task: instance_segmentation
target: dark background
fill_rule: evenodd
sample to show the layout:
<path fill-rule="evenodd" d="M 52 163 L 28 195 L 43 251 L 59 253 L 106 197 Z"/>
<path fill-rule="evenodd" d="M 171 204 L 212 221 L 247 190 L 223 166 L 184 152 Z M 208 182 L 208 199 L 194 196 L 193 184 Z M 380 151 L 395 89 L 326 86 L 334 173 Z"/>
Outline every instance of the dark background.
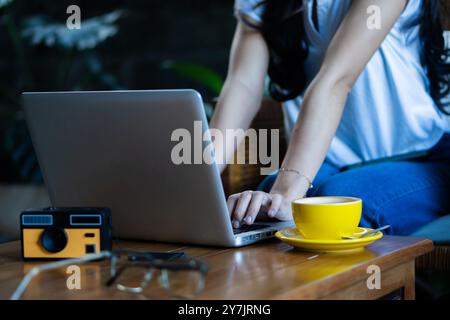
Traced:
<path fill-rule="evenodd" d="M 37 164 L 20 107 L 20 92 L 27 91 L 99 90 L 132 89 L 195 88 L 203 95 L 209 115 L 213 99 L 217 96 L 226 73 L 229 50 L 235 25 L 232 0 L 145 0 L 123 1 L 114 0 L 66 1 L 44 0 L 36 1 L 14 0 L 0 0 L 0 183 L 41 183 L 42 179 Z M 81 30 L 70 30 L 65 27 L 67 17 L 66 8 L 72 4 L 78 5 L 81 10 Z M 108 20 L 106 14 L 114 13 L 117 19 Z M 105 40 L 101 34 L 108 34 Z"/>

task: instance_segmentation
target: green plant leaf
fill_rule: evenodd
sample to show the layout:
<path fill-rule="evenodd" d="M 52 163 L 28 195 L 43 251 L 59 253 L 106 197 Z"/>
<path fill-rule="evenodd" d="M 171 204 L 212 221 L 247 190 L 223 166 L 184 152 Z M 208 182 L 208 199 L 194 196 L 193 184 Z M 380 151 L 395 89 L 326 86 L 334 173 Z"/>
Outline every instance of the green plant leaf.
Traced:
<path fill-rule="evenodd" d="M 100 43 L 113 36 L 118 32 L 118 28 L 116 24 L 117 20 L 123 15 L 124 10 L 115 10 L 110 13 L 84 20 L 81 25 L 80 29 L 69 30 L 65 24 L 49 22 L 47 16 L 37 15 L 33 16 L 27 19 L 24 24 L 24 28 L 22 32 L 23 37 L 30 39 L 32 45 L 38 45 L 42 44 L 51 47 L 59 47 L 67 49 L 75 48 L 81 50 L 91 49 L 95 47 Z"/>
<path fill-rule="evenodd" d="M 167 60 L 162 63 L 162 68 L 172 70 L 178 74 L 185 77 L 193 80 L 197 82 L 211 90 L 215 95 L 219 94 L 223 85 L 223 80 L 221 76 L 216 72 L 206 67 L 196 64 L 192 63 L 188 63 L 176 62 L 169 60 Z"/>
<path fill-rule="evenodd" d="M 11 3 L 13 0 L 0 0 L 0 8 L 4 7 Z"/>

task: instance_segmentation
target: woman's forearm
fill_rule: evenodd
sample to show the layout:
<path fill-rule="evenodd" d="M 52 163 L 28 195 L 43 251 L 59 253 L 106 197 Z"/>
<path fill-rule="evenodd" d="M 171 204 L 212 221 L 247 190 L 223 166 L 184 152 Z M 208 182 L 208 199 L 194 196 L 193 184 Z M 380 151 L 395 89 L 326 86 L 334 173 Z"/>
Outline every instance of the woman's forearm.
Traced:
<path fill-rule="evenodd" d="M 223 88 L 210 123 L 210 128 L 220 130 L 224 137 L 226 129 L 240 129 L 247 130 L 260 107 L 262 96 L 262 87 L 253 90 L 249 88 L 237 78 L 231 77 L 227 79 Z M 225 138 L 225 146 L 219 145 L 222 141 L 214 141 L 214 145 L 216 152 L 216 159 L 220 160 L 218 165 L 221 172 L 223 171 L 229 158 L 234 154 L 235 148 L 234 141 L 227 141 Z"/>
<path fill-rule="evenodd" d="M 224 137 L 226 129 L 241 129 L 246 130 L 259 109 L 263 93 L 264 79 L 267 71 L 269 56 L 268 49 L 262 36 L 257 30 L 247 27 L 244 23 L 239 22 L 234 36 L 231 51 L 227 78 L 223 87 L 212 119 L 210 125 L 211 128 L 220 130 Z M 234 142 L 225 140 L 225 146 L 221 145 L 221 141 L 214 141 L 215 152 L 219 167 L 221 172 L 225 168 L 229 157 L 233 157 L 235 149 Z"/>
<path fill-rule="evenodd" d="M 281 171 L 271 191 L 273 193 L 278 193 L 291 200 L 302 197 L 305 195 L 309 187 L 309 180 L 312 181 L 317 173 L 325 157 L 330 144 L 338 126 L 349 90 L 351 86 L 347 80 L 338 80 L 325 76 L 319 74 L 309 87 L 305 94 L 299 118 L 293 131 L 287 152 L 283 162 L 282 167 L 295 170 L 301 173 L 301 175 L 290 171 Z"/>

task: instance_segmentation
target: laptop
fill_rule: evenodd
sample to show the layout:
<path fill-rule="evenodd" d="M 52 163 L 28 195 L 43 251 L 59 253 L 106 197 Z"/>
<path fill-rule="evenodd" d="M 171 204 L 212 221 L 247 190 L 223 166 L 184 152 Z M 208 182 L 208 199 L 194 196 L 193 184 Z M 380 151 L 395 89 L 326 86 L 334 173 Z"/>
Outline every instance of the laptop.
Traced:
<path fill-rule="evenodd" d="M 208 129 L 201 96 L 195 90 L 145 90 L 141 91 L 33 92 L 22 93 L 25 115 L 34 146 L 52 204 L 56 207 L 109 207 L 112 212 L 113 233 L 118 238 L 216 246 L 235 247 L 247 245 L 273 236 L 277 230 L 292 226 L 292 222 L 257 223 L 234 230 L 231 223 L 219 171 L 216 164 L 199 163 L 179 164 L 173 158 L 174 147 L 180 142 L 173 139 L 174 130 L 180 129 L 194 137 L 194 121 L 200 121 L 202 133 Z M 192 146 L 192 155 L 200 145 L 204 149 L 212 142 L 208 138 Z"/>

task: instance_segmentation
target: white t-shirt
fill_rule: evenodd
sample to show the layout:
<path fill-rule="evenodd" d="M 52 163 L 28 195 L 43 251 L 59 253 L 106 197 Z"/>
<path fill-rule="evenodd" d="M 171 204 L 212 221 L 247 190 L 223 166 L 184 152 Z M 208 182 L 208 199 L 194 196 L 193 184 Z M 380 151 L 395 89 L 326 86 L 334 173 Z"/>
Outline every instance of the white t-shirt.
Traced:
<path fill-rule="evenodd" d="M 438 142 L 444 133 L 450 129 L 446 118 L 438 109 L 429 93 L 429 81 L 424 67 L 420 61 L 421 45 L 418 25 L 407 28 L 402 28 L 416 18 L 420 11 L 422 0 L 409 0 L 408 5 L 357 80 L 348 96 L 342 118 L 327 155 L 327 160 L 339 167 L 366 161 L 428 149 Z M 304 21 L 309 53 L 305 63 L 305 71 L 308 82 L 312 80 L 321 66 L 327 47 L 351 5 L 352 0 L 317 0 L 318 32 L 312 20 L 313 0 L 305 0 Z M 255 23 L 261 23 L 262 6 L 255 6 L 260 0 L 236 0 L 235 5 L 236 14 L 244 15 Z M 286 128 L 289 136 L 298 117 L 302 97 L 283 103 Z"/>

